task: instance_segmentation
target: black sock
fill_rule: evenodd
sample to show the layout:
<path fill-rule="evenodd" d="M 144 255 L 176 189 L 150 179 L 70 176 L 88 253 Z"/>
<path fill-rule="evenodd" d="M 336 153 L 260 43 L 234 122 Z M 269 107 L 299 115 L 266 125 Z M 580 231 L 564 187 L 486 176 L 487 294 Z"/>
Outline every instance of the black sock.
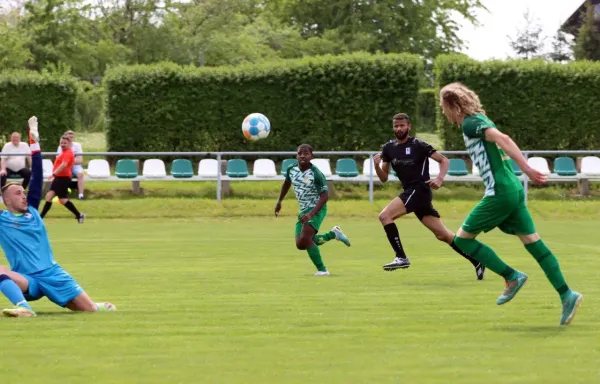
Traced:
<path fill-rule="evenodd" d="M 403 249 L 399 234 L 399 232 L 394 222 L 390 224 L 384 225 L 384 229 L 391 245 L 395 252 L 397 257 L 406 258 L 406 255 Z"/>
<path fill-rule="evenodd" d="M 71 201 L 69 199 L 64 205 L 65 207 L 75 215 L 76 219 L 79 219 L 81 215 L 80 213 Z"/>
<path fill-rule="evenodd" d="M 52 202 L 50 202 L 46 201 L 41 214 L 42 215 L 40 215 L 43 219 L 44 217 L 50 209 L 52 205 Z"/>
<path fill-rule="evenodd" d="M 472 263 L 474 267 L 476 267 L 480 264 L 479 262 L 468 255 L 456 246 L 454 239 L 450 245 L 453 250 L 460 255 L 471 262 Z"/>

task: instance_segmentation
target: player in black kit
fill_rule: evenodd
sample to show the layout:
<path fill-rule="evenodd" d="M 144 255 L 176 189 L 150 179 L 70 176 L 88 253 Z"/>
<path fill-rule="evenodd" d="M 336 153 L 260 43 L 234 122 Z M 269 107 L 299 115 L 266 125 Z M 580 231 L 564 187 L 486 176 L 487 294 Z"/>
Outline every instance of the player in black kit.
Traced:
<path fill-rule="evenodd" d="M 403 192 L 386 206 L 379 215 L 379 219 L 383 226 L 389 241 L 396 254 L 395 259 L 390 263 L 384 265 L 383 270 L 392 271 L 410 267 L 410 262 L 403 249 L 398 230 L 394 221 L 403 215 L 414 212 L 417 217 L 439 240 L 447 243 L 458 253 L 473 264 L 478 280 L 482 280 L 485 272 L 485 267 L 455 246 L 454 241 L 454 234 L 442 222 L 439 214 L 432 204 L 433 195 L 431 189 L 440 189 L 449 167 L 449 160 L 424 141 L 408 136 L 411 128 L 410 119 L 408 115 L 400 113 L 393 116 L 393 128 L 397 140 L 391 141 L 384 145 L 381 153 L 374 156 L 375 168 L 377 175 L 381 182 L 387 182 L 390 164 L 396 173 L 403 187 Z M 429 157 L 440 163 L 440 174 L 434 179 L 430 179 L 429 172 Z"/>

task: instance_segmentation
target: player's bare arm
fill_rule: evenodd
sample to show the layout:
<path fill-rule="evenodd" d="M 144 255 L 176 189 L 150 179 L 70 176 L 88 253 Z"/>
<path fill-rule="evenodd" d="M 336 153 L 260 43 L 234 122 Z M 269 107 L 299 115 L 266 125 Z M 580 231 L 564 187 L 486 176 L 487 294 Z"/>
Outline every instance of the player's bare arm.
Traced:
<path fill-rule="evenodd" d="M 438 152 L 432 154 L 431 158 L 440 164 L 440 171 L 439 175 L 435 178 L 426 182 L 431 188 L 436 190 L 440 188 L 446 176 L 449 169 L 449 160 L 443 155 Z"/>
<path fill-rule="evenodd" d="M 374 157 L 374 165 L 375 171 L 379 179 L 382 183 L 384 183 L 388 180 L 389 170 L 389 163 L 385 162 L 383 162 L 381 158 L 381 154 L 376 154 Z"/>
<path fill-rule="evenodd" d="M 275 216 L 277 216 L 281 209 L 281 204 L 283 200 L 287 194 L 291 186 L 291 181 L 287 179 L 283 182 L 278 200 L 275 207 Z"/>
<path fill-rule="evenodd" d="M 515 161 L 527 176 L 536 184 L 542 184 L 547 181 L 547 177 L 540 172 L 530 167 L 516 143 L 507 135 L 494 128 L 489 128 L 485 130 L 485 140 L 496 143 L 499 147 Z"/>
<path fill-rule="evenodd" d="M 312 217 L 320 211 L 327 202 L 328 200 L 328 192 L 326 191 L 321 193 L 319 199 L 316 204 L 314 208 L 306 214 L 301 217 L 300 221 L 304 224 L 308 222 Z"/>

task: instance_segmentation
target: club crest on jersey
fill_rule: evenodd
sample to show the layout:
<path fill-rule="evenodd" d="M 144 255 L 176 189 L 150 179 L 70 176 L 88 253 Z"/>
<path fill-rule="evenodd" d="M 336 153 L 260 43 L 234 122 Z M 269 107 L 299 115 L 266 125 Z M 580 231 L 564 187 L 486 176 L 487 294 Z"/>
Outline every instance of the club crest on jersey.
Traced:
<path fill-rule="evenodd" d="M 24 216 L 25 219 L 29 219 L 33 216 L 29 213 L 25 213 Z"/>
<path fill-rule="evenodd" d="M 412 148 L 408 147 L 406 149 L 406 155 L 410 155 L 411 153 L 411 149 Z"/>

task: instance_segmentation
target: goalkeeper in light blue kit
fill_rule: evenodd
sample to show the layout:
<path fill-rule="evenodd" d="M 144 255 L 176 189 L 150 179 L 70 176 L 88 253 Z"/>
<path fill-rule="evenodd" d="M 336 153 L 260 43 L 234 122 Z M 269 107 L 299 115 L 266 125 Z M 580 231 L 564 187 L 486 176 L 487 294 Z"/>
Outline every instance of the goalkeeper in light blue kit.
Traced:
<path fill-rule="evenodd" d="M 17 307 L 2 310 L 3 315 L 11 317 L 32 317 L 37 316 L 28 302 L 45 297 L 56 304 L 74 311 L 115 311 L 115 306 L 109 303 L 94 303 L 70 275 L 56 263 L 53 256 L 45 225 L 38 212 L 38 208 L 42 197 L 43 179 L 43 169 L 40 149 L 37 118 L 32 116 L 29 120 L 29 133 L 32 158 L 32 172 L 29 190 L 27 194 L 19 183 L 8 183 L 1 190 L 3 199 L 7 209 L 0 211 L 0 246 L 4 252 L 11 268 L 0 267 L 0 291 Z"/>

